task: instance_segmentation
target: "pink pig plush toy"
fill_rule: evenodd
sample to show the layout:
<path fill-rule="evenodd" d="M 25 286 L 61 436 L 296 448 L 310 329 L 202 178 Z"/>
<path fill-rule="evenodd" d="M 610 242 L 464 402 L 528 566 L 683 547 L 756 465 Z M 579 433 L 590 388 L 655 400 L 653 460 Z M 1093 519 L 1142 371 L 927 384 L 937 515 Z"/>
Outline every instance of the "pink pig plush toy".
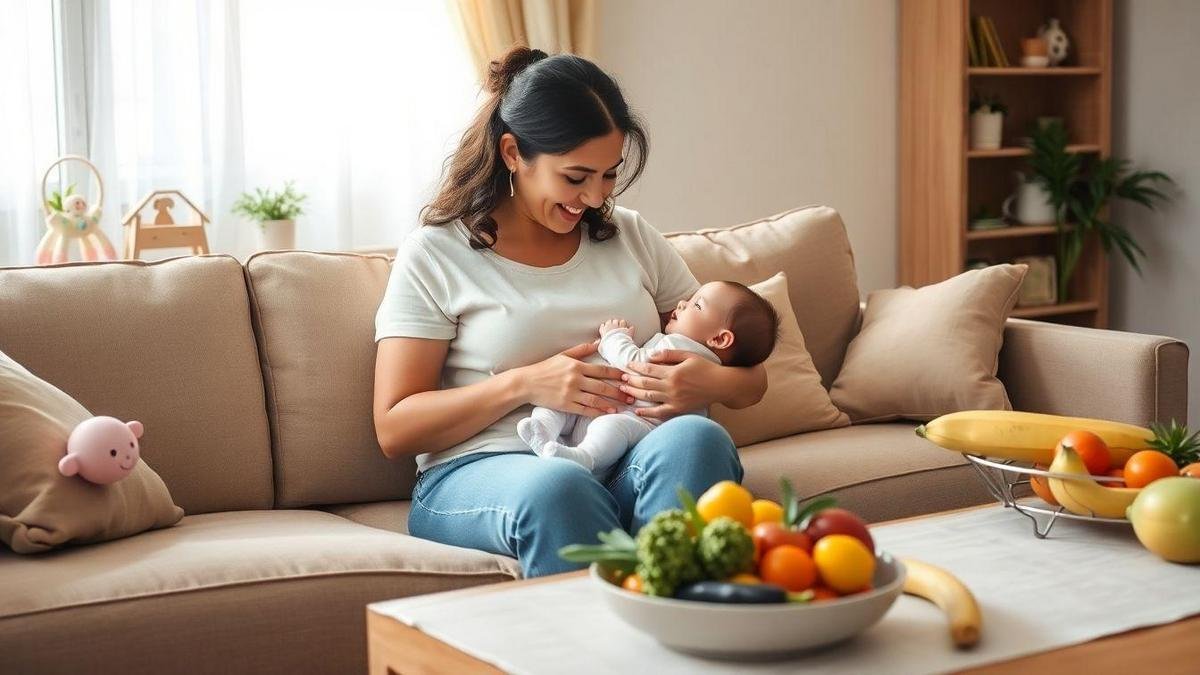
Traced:
<path fill-rule="evenodd" d="M 65 476 L 78 475 L 87 481 L 98 484 L 109 484 L 125 478 L 133 469 L 139 460 L 140 450 L 138 440 L 145 430 L 141 422 L 135 421 L 124 423 L 114 417 L 97 416 L 86 420 L 77 425 L 67 440 L 67 453 L 58 464 L 59 472 Z"/>

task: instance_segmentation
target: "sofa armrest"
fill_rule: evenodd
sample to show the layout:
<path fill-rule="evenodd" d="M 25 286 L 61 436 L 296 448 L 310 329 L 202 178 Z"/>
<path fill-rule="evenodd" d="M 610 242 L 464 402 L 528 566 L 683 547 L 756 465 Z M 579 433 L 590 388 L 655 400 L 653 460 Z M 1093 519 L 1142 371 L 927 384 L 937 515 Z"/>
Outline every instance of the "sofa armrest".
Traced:
<path fill-rule="evenodd" d="M 1006 324 L 1003 347 L 1000 354 L 998 377 L 1005 385 L 1014 410 L 1106 419 L 1143 425 L 1154 421 L 1187 423 L 1187 377 L 1189 350 L 1185 343 L 1169 337 L 1070 326 L 1010 318 Z"/>

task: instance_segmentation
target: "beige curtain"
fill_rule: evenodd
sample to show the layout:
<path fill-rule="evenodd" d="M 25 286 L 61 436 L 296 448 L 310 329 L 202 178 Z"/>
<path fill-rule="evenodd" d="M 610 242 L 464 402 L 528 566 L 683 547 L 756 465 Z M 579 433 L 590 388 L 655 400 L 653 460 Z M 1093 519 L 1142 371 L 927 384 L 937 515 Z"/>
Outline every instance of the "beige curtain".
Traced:
<path fill-rule="evenodd" d="M 446 0 L 461 30 L 480 78 L 486 74 L 487 64 L 519 42 L 548 53 L 571 53 L 594 60 L 596 29 L 596 13 L 595 0 Z"/>

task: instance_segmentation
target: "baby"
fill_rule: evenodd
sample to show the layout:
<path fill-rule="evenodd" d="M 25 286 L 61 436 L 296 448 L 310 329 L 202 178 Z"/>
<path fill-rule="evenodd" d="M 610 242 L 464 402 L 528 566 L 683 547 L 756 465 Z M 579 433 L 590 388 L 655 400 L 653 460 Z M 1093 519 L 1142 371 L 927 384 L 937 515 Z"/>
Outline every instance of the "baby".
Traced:
<path fill-rule="evenodd" d="M 657 352 L 670 349 L 693 352 L 713 362 L 734 366 L 753 366 L 765 361 L 773 350 L 778 334 L 779 318 L 773 307 L 764 299 L 742 284 L 726 281 L 705 283 L 688 301 L 681 301 L 671 315 L 662 333 L 655 334 L 640 348 L 635 344 L 629 323 L 622 319 L 610 319 L 599 325 L 599 355 L 611 365 L 629 372 L 628 364 L 635 361 L 646 362 Z M 535 406 L 530 416 L 518 422 L 517 433 L 539 456 L 571 459 L 600 476 L 625 453 L 661 422 L 636 415 L 634 408 L 658 404 L 638 401 L 619 412 L 592 418 Z M 563 433 L 569 433 L 572 446 L 560 442 Z"/>

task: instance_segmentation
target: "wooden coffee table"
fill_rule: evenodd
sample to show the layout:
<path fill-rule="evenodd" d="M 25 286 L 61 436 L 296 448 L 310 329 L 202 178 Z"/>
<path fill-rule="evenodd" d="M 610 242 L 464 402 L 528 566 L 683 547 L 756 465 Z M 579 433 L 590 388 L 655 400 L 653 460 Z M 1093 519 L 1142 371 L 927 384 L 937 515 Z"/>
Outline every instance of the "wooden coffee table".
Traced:
<path fill-rule="evenodd" d="M 985 665 L 963 671 L 977 674 L 1063 672 L 1071 671 L 1095 675 L 1106 673 L 1197 673 L 1196 646 L 1200 631 L 1200 614 L 1169 624 L 1133 630 L 1084 643 Z M 409 675 L 427 673 L 503 673 L 499 669 L 391 617 L 367 609 L 369 668 L 370 675 Z M 499 583 L 463 589 L 444 594 L 447 599 L 581 578 L 587 574 L 586 570 L 531 579 Z"/>

